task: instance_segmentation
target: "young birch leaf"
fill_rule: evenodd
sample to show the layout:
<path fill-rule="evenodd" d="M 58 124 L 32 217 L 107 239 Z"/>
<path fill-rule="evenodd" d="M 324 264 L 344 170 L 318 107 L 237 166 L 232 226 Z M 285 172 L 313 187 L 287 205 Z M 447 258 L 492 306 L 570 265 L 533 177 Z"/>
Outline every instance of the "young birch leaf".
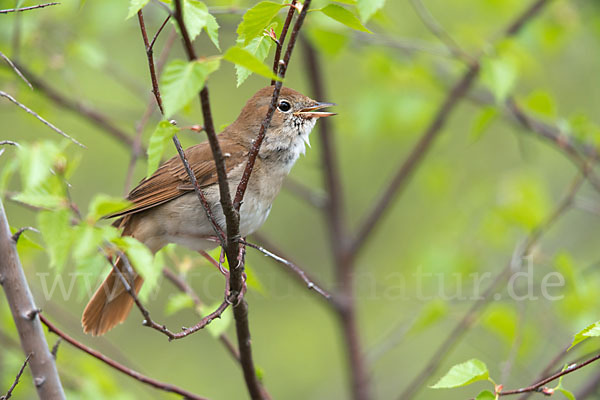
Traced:
<path fill-rule="evenodd" d="M 155 258 L 150 250 L 142 243 L 136 239 L 130 236 L 123 236 L 112 239 L 112 243 L 124 252 L 135 271 L 143 278 L 145 283 L 142 290 L 139 294 L 140 299 L 146 300 L 149 293 L 156 287 L 161 271 L 161 267 L 156 268 Z"/>
<path fill-rule="evenodd" d="M 63 268 L 68 258 L 70 248 L 73 238 L 73 231 L 70 222 L 71 215 L 70 211 L 66 209 L 52 211 L 43 211 L 39 213 L 37 218 L 38 226 L 50 257 L 50 266 L 55 267 L 59 270 Z"/>
<path fill-rule="evenodd" d="M 129 10 L 126 19 L 128 19 L 132 17 L 137 14 L 137 12 L 145 6 L 149 1 L 150 0 L 130 0 Z M 83 7 L 83 4 L 81 4 L 81 7 Z"/>
<path fill-rule="evenodd" d="M 208 75 L 219 68 L 220 62 L 217 58 L 211 60 L 186 62 L 182 60 L 174 60 L 166 67 L 161 80 L 161 84 L 165 113 L 165 117 L 170 117 L 182 108 L 196 96 L 203 87 Z"/>
<path fill-rule="evenodd" d="M 184 2 L 183 9 L 184 21 L 187 28 L 190 39 L 193 41 L 207 25 L 210 15 L 207 7 L 203 2 L 196 0 L 185 0 Z"/>
<path fill-rule="evenodd" d="M 496 398 L 496 397 L 493 393 L 488 390 L 483 390 L 485 391 L 480 392 L 475 399 L 476 400 L 495 400 Z"/>
<path fill-rule="evenodd" d="M 333 4 L 331 4 L 319 10 L 329 17 L 351 28 L 356 30 L 365 32 L 372 33 L 371 31 L 367 29 L 353 13 L 347 9 L 341 6 Z"/>
<path fill-rule="evenodd" d="M 173 125 L 170 122 L 165 120 L 166 121 L 160 121 L 150 138 L 147 153 L 148 159 L 146 176 L 150 177 L 157 169 L 164 152 L 166 146 L 173 136 L 175 134 L 181 129 Z"/>
<path fill-rule="evenodd" d="M 579 343 L 591 337 L 595 337 L 600 336 L 600 321 L 592 324 L 588 326 L 576 334 L 575 333 L 574 339 L 571 345 L 567 350 L 569 350 Z"/>
<path fill-rule="evenodd" d="M 487 380 L 489 376 L 489 373 L 485 364 L 481 361 L 477 359 L 472 359 L 468 361 L 454 366 L 434 385 L 430 387 L 434 389 L 447 388 L 454 388 L 468 385 L 474 382 L 482 380 Z"/>
<path fill-rule="evenodd" d="M 219 25 L 216 19 L 213 15 L 209 14 L 208 13 L 207 22 L 205 28 L 206 31 L 210 39 L 218 50 L 221 51 L 218 34 Z"/>
<path fill-rule="evenodd" d="M 224 59 L 235 64 L 243 67 L 253 72 L 268 78 L 271 79 L 280 80 L 273 72 L 271 69 L 255 56 L 246 50 L 235 46 L 227 50 L 227 51 L 223 56 Z"/>
<path fill-rule="evenodd" d="M 357 0 L 357 9 L 363 23 L 369 20 L 372 16 L 374 14 L 380 9 L 384 6 L 386 0 Z"/>
<path fill-rule="evenodd" d="M 94 221 L 98 220 L 104 216 L 115 212 L 123 210 L 131 204 L 129 201 L 119 198 L 108 196 L 104 194 L 100 194 L 95 196 L 92 200 L 90 204 L 88 213 L 87 218 Z"/>
<path fill-rule="evenodd" d="M 271 38 L 265 35 L 262 35 L 251 40 L 243 49 L 254 55 L 260 62 L 264 62 L 269 52 L 273 42 Z M 252 71 L 240 65 L 236 64 L 235 66 L 237 77 L 237 85 L 238 87 L 251 75 Z M 276 24 L 273 24 L 269 27 L 272 27 Z"/>
<path fill-rule="evenodd" d="M 261 35 L 263 31 L 270 23 L 284 5 L 278 3 L 267 1 L 262 1 L 251 8 L 244 14 L 243 19 L 237 29 L 237 33 L 240 40 L 243 40 L 244 45 L 246 45 L 254 38 Z"/>

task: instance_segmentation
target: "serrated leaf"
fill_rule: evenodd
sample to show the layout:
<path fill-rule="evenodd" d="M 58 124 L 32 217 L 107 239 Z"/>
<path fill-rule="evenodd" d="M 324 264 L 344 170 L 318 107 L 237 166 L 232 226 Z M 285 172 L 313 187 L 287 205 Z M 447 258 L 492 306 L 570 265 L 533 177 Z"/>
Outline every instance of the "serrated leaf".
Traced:
<path fill-rule="evenodd" d="M 280 80 L 273 72 L 270 67 L 266 65 L 260 60 L 249 52 L 239 47 L 235 46 L 228 49 L 226 53 L 223 56 L 224 59 L 235 64 L 243 67 L 253 72 L 270 79 Z"/>
<path fill-rule="evenodd" d="M 476 400 L 495 400 L 496 398 L 496 397 L 493 393 L 488 390 L 483 390 L 485 391 L 480 392 L 475 399 Z"/>
<path fill-rule="evenodd" d="M 380 9 L 384 6 L 386 0 L 357 0 L 357 9 L 363 23 L 367 21 Z"/>
<path fill-rule="evenodd" d="M 207 25 L 209 17 L 208 7 L 203 2 L 196 0 L 185 0 L 183 6 L 183 14 L 186 27 L 191 40 L 193 41 Z"/>
<path fill-rule="evenodd" d="M 278 3 L 267 1 L 262 1 L 246 11 L 243 17 L 243 21 L 239 25 L 236 31 L 240 40 L 246 45 L 253 39 L 263 34 L 263 31 L 271 22 L 284 5 Z"/>
<path fill-rule="evenodd" d="M 70 211 L 66 209 L 52 211 L 45 211 L 39 212 L 37 218 L 38 226 L 50 257 L 50 266 L 61 270 L 64 266 L 68 257 L 73 238 L 73 228 L 70 223 L 71 215 Z"/>
<path fill-rule="evenodd" d="M 174 60 L 166 67 L 161 79 L 161 84 L 163 101 L 165 112 L 165 117 L 170 117 L 182 108 L 196 96 L 203 87 L 208 75 L 219 68 L 220 62 L 217 58 L 211 60 L 186 62 L 182 60 Z"/>
<path fill-rule="evenodd" d="M 247 51 L 253 55 L 262 63 L 265 59 L 269 52 L 273 42 L 271 38 L 265 35 L 262 35 L 251 40 L 243 49 Z M 238 87 L 251 75 L 252 71 L 236 63 L 235 67 L 237 76 L 237 85 Z M 274 27 L 275 23 L 269 26 Z"/>
<path fill-rule="evenodd" d="M 212 14 L 208 14 L 207 20 L 206 24 L 205 29 L 210 39 L 218 50 L 221 51 L 221 49 L 219 43 L 219 38 L 218 33 L 219 25 L 216 19 Z"/>
<path fill-rule="evenodd" d="M 592 324 L 588 326 L 576 334 L 575 333 L 574 339 L 571 345 L 567 350 L 569 350 L 579 343 L 591 337 L 596 337 L 600 336 L 600 321 Z"/>
<path fill-rule="evenodd" d="M 178 293 L 169 297 L 169 298 L 165 307 L 165 314 L 168 316 L 172 315 L 184 309 L 194 307 L 194 303 L 192 299 L 188 294 L 184 293 Z"/>
<path fill-rule="evenodd" d="M 360 31 L 371 33 L 361 22 L 352 12 L 345 8 L 341 6 L 335 4 L 331 4 L 319 10 L 329 17 L 353 29 Z"/>
<path fill-rule="evenodd" d="M 98 220 L 104 216 L 115 212 L 120 211 L 128 207 L 132 203 L 124 199 L 113 197 L 103 194 L 99 194 L 94 197 L 91 202 L 89 208 L 87 219 L 90 219 L 94 221 Z"/>
<path fill-rule="evenodd" d="M 430 387 L 434 389 L 447 388 L 454 388 L 468 385 L 474 382 L 482 380 L 487 380 L 489 376 L 488 370 L 485 364 L 481 361 L 477 359 L 472 359 L 468 361 L 454 366 L 434 385 Z"/>
<path fill-rule="evenodd" d="M 163 120 L 165 121 L 160 121 L 152 134 L 150 138 L 147 150 L 148 161 L 147 164 L 147 171 L 146 176 L 149 177 L 156 171 L 163 156 L 165 148 L 168 143 L 172 138 L 180 129 L 176 126 L 172 125 L 169 121 Z"/>
<path fill-rule="evenodd" d="M 205 328 L 215 339 L 225 332 L 230 325 L 233 319 L 232 311 L 230 311 L 231 307 L 230 307 L 221 314 L 221 318 L 216 318 Z M 200 309 L 203 315 L 207 315 L 211 313 L 215 310 L 220 306 L 221 302 L 218 302 L 208 306 L 204 305 L 201 306 Z"/>
<path fill-rule="evenodd" d="M 128 19 L 132 17 L 137 14 L 137 12 L 145 6 L 149 1 L 150 0 L 130 0 L 130 3 L 128 13 L 126 19 Z M 84 7 L 82 3 L 80 7 Z"/>

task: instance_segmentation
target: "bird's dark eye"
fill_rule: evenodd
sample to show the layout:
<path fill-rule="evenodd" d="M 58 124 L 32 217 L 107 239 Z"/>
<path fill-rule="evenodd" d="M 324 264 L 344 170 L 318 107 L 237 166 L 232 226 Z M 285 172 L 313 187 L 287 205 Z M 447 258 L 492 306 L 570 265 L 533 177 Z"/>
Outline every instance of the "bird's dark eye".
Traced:
<path fill-rule="evenodd" d="M 291 106 L 289 102 L 284 100 L 283 100 L 279 102 L 278 109 L 283 112 L 287 112 L 291 110 Z"/>

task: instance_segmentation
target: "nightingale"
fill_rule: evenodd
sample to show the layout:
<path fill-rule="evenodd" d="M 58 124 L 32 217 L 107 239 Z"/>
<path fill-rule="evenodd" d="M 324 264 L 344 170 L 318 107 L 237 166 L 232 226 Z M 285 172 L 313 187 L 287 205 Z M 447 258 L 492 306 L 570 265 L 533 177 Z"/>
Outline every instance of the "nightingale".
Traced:
<path fill-rule="evenodd" d="M 169 243 L 175 243 L 197 251 L 209 250 L 217 246 L 212 226 L 196 195 L 179 156 L 175 156 L 162 164 L 153 175 L 142 180 L 129 194 L 127 198 L 132 204 L 129 208 L 105 217 L 118 217 L 114 225 L 122 229 L 122 235 L 132 236 L 143 243 L 154 253 Z M 320 110 L 335 104 L 315 101 L 290 88 L 282 88 L 276 109 L 257 157 L 240 210 L 240 235 L 247 236 L 257 230 L 265 221 L 285 178 L 300 155 L 305 153 L 305 145 L 309 144 L 309 135 L 318 118 L 331 116 L 336 114 Z M 217 136 L 224 157 L 230 192 L 234 193 L 239 183 L 247 161 L 248 155 L 271 102 L 274 86 L 269 86 L 260 90 L 246 103 L 237 119 Z M 84 332 L 94 335 L 102 335 L 126 319 L 133 305 L 133 299 L 126 290 L 121 279 L 113 269 L 93 295 L 83 312 L 82 323 Z M 204 142 L 185 149 L 185 154 L 210 207 L 217 224 L 225 231 L 225 218 L 222 211 L 215 164 L 208 142 Z M 137 274 L 128 274 L 123 259 L 118 259 L 116 265 L 137 293 L 140 289 L 144 280 Z"/>

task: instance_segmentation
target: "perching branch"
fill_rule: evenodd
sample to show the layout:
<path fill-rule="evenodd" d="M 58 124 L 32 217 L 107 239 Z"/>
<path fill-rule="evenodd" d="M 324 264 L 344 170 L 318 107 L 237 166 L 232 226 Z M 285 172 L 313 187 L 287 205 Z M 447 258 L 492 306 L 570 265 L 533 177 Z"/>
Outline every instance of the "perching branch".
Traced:
<path fill-rule="evenodd" d="M 50 332 L 55 334 L 73 346 L 99 360 L 116 370 L 137 380 L 142 383 L 163 391 L 177 394 L 187 399 L 198 400 L 207 400 L 207 399 L 187 391 L 171 384 L 161 382 L 148 377 L 113 360 L 105 356 L 101 353 L 93 349 L 88 347 L 74 339 L 58 328 L 46 318 L 43 314 L 39 314 L 40 319 Z"/>
<path fill-rule="evenodd" d="M 13 241 L 8 222 L 1 199 L 0 200 L 0 255 L 0 284 L 3 288 L 16 326 L 23 351 L 26 355 L 33 354 L 29 364 L 35 386 L 40 399 L 66 399 L 54 360 L 49 350 L 39 318 L 39 310 L 36 306 L 23 271 L 16 248 L 16 242 Z"/>
<path fill-rule="evenodd" d="M 82 148 L 86 148 L 86 146 L 67 134 L 63 131 L 54 125 L 43 118 L 38 114 L 23 104 L 18 101 L 13 97 L 4 91 L 0 91 L 0 97 L 4 97 L 6 98 L 24 110 L 28 113 L 32 115 L 44 124 L 53 130 Z"/>
<path fill-rule="evenodd" d="M 21 367 L 17 374 L 15 379 L 5 395 L 1 396 L 0 395 L 0 400 L 6 400 L 10 399 L 11 396 L 13 391 L 19 382 L 20 379 L 32 355 L 32 353 L 28 354 Z"/>
<path fill-rule="evenodd" d="M 31 89 L 33 89 L 33 87 L 29 81 L 27 79 L 11 60 L 1 52 L 0 53 L 0 58 L 2 58 L 14 71 L 29 87 Z"/>

